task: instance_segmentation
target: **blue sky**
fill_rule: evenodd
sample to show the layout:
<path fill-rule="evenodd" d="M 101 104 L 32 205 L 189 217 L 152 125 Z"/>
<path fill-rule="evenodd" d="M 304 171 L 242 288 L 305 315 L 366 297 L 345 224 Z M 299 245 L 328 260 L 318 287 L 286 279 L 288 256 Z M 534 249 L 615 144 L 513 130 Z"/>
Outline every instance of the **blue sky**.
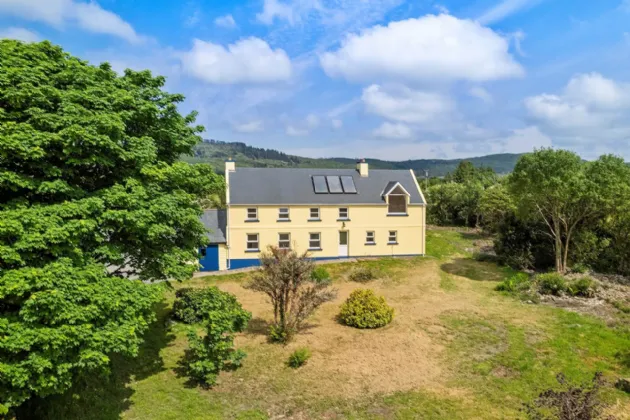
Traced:
<path fill-rule="evenodd" d="M 0 37 L 34 41 L 48 39 L 76 55 L 95 63 L 110 61 L 116 70 L 146 68 L 167 77 L 167 90 L 187 95 L 181 111 L 197 110 L 207 138 L 236 141 L 306 156 L 370 157 L 399 160 L 419 158 L 456 158 L 506 152 L 524 152 L 543 146 L 570 148 L 588 159 L 610 152 L 630 158 L 630 0 L 444 0 L 440 1 L 372 0 L 126 0 L 0 0 Z"/>

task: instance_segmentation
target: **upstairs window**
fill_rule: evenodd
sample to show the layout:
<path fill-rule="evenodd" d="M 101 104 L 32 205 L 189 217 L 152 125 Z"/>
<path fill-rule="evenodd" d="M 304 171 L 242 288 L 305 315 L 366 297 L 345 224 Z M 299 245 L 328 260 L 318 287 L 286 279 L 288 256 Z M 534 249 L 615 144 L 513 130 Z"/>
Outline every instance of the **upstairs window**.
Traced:
<path fill-rule="evenodd" d="M 349 220 L 349 209 L 347 208 L 339 208 L 339 220 Z"/>
<path fill-rule="evenodd" d="M 375 232 L 373 231 L 367 231 L 366 234 L 366 244 L 371 245 L 375 244 Z"/>
<path fill-rule="evenodd" d="M 259 250 L 259 235 L 257 234 L 247 234 L 247 243 L 246 248 L 247 246 L 247 251 L 253 252 Z"/>
<path fill-rule="evenodd" d="M 278 220 L 281 221 L 289 221 L 289 208 L 279 208 Z"/>
<path fill-rule="evenodd" d="M 281 249 L 290 249 L 290 233 L 279 233 L 279 238 L 278 247 Z"/>
<path fill-rule="evenodd" d="M 318 208 L 310 208 L 309 219 L 310 220 L 320 220 L 320 209 Z"/>
<path fill-rule="evenodd" d="M 388 214 L 407 214 L 407 195 L 393 195 L 393 194 L 388 197 L 389 204 L 388 205 Z"/>
<path fill-rule="evenodd" d="M 258 221 L 258 217 L 257 208 L 247 208 L 247 221 Z"/>

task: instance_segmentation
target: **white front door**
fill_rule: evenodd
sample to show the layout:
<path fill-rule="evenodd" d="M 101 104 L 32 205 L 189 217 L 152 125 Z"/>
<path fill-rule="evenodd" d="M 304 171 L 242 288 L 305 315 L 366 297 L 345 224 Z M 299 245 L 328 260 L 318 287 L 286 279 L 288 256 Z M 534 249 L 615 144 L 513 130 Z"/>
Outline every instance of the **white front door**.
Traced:
<path fill-rule="evenodd" d="M 348 231 L 339 231 L 339 256 L 342 257 L 348 257 Z"/>

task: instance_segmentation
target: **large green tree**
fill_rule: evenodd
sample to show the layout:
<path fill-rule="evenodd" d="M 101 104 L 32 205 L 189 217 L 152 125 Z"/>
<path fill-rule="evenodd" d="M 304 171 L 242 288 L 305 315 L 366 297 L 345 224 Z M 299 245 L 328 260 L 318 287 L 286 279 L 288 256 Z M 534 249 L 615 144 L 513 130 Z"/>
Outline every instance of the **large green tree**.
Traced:
<path fill-rule="evenodd" d="M 594 225 L 599 218 L 606 217 L 625 200 L 628 194 L 628 178 L 630 171 L 621 158 L 610 156 L 603 156 L 592 162 L 583 162 L 577 154 L 564 150 L 543 149 L 521 157 L 510 177 L 510 190 L 518 207 L 520 217 L 524 219 L 539 220 L 545 223 L 548 235 L 553 239 L 556 270 L 560 272 L 566 272 L 570 246 L 576 231 L 584 226 Z"/>
<path fill-rule="evenodd" d="M 191 152 L 202 127 L 194 126 L 195 114 L 181 115 L 177 107 L 184 97 L 163 92 L 164 77 L 153 77 L 149 71 L 116 73 L 106 64 L 95 67 L 72 56 L 48 42 L 28 44 L 7 40 L 0 41 L 0 413 L 9 411 L 31 397 L 64 392 L 80 374 L 107 371 L 111 353 L 135 355 L 153 315 L 153 305 L 159 298 L 158 288 L 140 280 L 185 279 L 195 270 L 196 250 L 203 243 L 204 231 L 198 199 L 220 193 L 224 181 L 205 165 L 192 166 L 178 161 L 180 156 Z"/>

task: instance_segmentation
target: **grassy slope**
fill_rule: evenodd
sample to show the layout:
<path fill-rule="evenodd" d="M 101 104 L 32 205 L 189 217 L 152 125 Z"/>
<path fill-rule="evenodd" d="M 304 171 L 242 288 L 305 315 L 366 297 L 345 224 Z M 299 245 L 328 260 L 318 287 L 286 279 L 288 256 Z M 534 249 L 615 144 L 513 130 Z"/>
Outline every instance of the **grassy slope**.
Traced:
<path fill-rule="evenodd" d="M 494 291 L 496 282 L 514 273 L 491 263 L 474 261 L 468 253 L 475 235 L 446 231 L 429 231 L 428 239 L 429 258 L 385 259 L 360 263 L 375 266 L 389 279 L 386 288 L 394 288 L 405 282 L 405 276 L 431 268 L 436 278 L 436 289 L 430 292 L 442 300 L 453 301 L 453 308 L 442 312 L 434 320 L 418 321 L 419 332 L 429 336 L 434 346 L 444 346 L 439 362 L 443 370 L 434 385 L 415 390 L 348 398 L 319 396 L 312 390 L 316 384 L 303 381 L 306 370 L 293 371 L 283 365 L 289 350 L 277 345 L 261 345 L 245 349 L 250 353 L 242 369 L 230 375 L 225 374 L 223 383 L 210 392 L 186 383 L 186 379 L 177 375 L 177 363 L 185 348 L 185 327 L 181 325 L 168 326 L 168 310 L 173 298 L 172 291 L 159 309 L 160 319 L 147 338 L 147 342 L 137 360 L 116 359 L 112 376 L 108 378 L 89 378 L 75 389 L 75 394 L 52 399 L 49 404 L 42 406 L 43 418 L 138 419 L 223 419 L 266 419 L 269 411 L 277 415 L 279 407 L 290 418 L 415 419 L 519 418 L 522 401 L 532 399 L 538 391 L 555 384 L 555 374 L 562 371 L 572 380 L 586 380 L 597 370 L 603 371 L 608 378 L 630 373 L 630 361 L 619 356 L 630 347 L 630 334 L 609 328 L 598 320 L 551 307 L 528 305 Z M 629 411 L 630 397 L 610 388 L 605 397 L 615 405 L 615 414 L 621 418 Z M 223 278 L 209 277 L 191 282 L 194 286 L 238 284 L 248 278 L 246 273 Z M 329 270 L 335 279 L 344 278 L 353 264 L 330 264 Z M 410 304 L 430 305 L 426 302 L 410 301 Z M 342 385 L 349 378 L 339 377 Z"/>
<path fill-rule="evenodd" d="M 218 172 L 223 173 L 225 159 L 231 157 L 236 160 L 238 165 L 248 167 L 306 167 L 329 168 L 355 168 L 355 160 L 344 158 L 314 159 L 294 156 L 284 155 L 276 151 L 249 147 L 241 143 L 209 143 L 205 142 L 196 147 L 196 157 L 184 156 L 184 160 L 193 163 L 210 163 Z M 420 176 L 424 176 L 424 170 L 429 170 L 431 176 L 443 176 L 450 172 L 454 171 L 461 159 L 449 160 L 429 159 L 395 162 L 368 158 L 371 167 L 377 169 L 412 169 Z M 467 159 L 477 166 L 490 166 L 498 173 L 506 173 L 511 172 L 520 154 L 498 154 Z"/>

